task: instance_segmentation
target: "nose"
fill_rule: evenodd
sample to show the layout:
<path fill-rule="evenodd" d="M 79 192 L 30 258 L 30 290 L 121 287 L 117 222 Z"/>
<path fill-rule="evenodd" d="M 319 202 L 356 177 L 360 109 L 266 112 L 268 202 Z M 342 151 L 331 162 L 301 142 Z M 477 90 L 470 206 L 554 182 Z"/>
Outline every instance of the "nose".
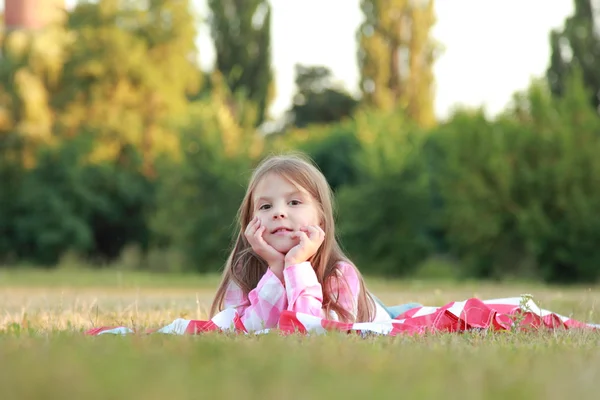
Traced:
<path fill-rule="evenodd" d="M 273 211 L 273 219 L 278 220 L 278 219 L 282 219 L 286 217 L 284 210 L 280 209 L 282 208 L 280 207 L 275 208 L 274 206 Z"/>

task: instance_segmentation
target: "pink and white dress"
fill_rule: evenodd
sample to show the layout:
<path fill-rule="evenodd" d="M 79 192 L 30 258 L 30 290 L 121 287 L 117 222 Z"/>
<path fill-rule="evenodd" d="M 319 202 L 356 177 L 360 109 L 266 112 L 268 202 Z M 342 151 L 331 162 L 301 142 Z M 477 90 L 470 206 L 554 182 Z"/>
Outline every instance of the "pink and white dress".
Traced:
<path fill-rule="evenodd" d="M 285 268 L 283 272 L 284 278 L 284 283 L 269 269 L 263 276 L 256 287 L 245 296 L 241 288 L 231 281 L 225 293 L 224 304 L 225 309 L 232 308 L 238 312 L 244 325 L 248 331 L 254 331 L 276 327 L 282 312 L 286 310 L 307 314 L 336 321 L 340 319 L 333 311 L 327 316 L 323 307 L 323 294 L 321 286 L 310 262 L 304 262 Z M 340 284 L 338 279 L 332 279 L 328 282 L 331 292 L 338 295 L 337 302 L 354 316 L 355 320 L 357 313 L 357 301 L 360 289 L 359 277 L 354 267 L 346 262 L 338 262 L 337 267 L 339 278 L 345 279 L 345 284 Z M 392 320 L 389 315 L 381 305 L 376 302 L 376 309 L 375 322 Z M 367 322 L 367 321 L 351 321 L 355 322 Z"/>

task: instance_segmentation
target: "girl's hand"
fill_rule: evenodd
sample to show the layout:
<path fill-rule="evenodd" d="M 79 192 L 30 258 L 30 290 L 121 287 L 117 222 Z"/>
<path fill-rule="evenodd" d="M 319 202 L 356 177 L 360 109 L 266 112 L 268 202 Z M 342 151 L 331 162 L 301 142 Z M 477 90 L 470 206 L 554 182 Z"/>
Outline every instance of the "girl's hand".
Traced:
<path fill-rule="evenodd" d="M 282 273 L 285 255 L 266 243 L 263 237 L 264 232 L 266 228 L 261 222 L 258 217 L 254 217 L 248 225 L 245 231 L 245 236 L 255 253 L 262 258 L 278 277 Z"/>
<path fill-rule="evenodd" d="M 299 244 L 291 249 L 285 256 L 285 267 L 307 261 L 310 258 L 315 254 L 323 242 L 325 235 L 324 231 L 318 226 L 311 225 L 305 228 L 301 228 L 300 230 L 293 233 L 291 237 L 296 237 L 300 239 Z"/>

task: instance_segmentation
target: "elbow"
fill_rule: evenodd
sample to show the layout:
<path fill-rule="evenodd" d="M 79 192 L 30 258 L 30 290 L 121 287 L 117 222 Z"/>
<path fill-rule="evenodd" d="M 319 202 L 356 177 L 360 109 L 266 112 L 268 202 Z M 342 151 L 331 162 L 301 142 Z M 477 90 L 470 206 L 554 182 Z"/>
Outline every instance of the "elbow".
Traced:
<path fill-rule="evenodd" d="M 311 296 L 309 297 L 300 297 L 288 307 L 288 310 L 291 311 L 310 315 L 318 317 L 322 317 L 322 296 Z"/>

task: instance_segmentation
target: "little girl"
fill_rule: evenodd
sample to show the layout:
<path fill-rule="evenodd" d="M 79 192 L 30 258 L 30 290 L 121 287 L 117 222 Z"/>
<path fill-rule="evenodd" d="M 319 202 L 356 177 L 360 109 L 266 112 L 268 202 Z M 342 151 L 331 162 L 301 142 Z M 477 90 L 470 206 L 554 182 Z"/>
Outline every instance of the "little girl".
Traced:
<path fill-rule="evenodd" d="M 221 282 L 211 308 L 211 317 L 224 308 L 235 308 L 248 331 L 252 331 L 276 327 L 282 311 L 289 310 L 344 322 L 365 322 L 390 320 L 393 316 L 367 292 L 362 275 L 343 253 L 336 239 L 333 213 L 331 189 L 322 173 L 309 160 L 297 155 L 267 157 L 254 171 L 238 213 L 240 228 L 234 247 L 227 261 Z"/>

